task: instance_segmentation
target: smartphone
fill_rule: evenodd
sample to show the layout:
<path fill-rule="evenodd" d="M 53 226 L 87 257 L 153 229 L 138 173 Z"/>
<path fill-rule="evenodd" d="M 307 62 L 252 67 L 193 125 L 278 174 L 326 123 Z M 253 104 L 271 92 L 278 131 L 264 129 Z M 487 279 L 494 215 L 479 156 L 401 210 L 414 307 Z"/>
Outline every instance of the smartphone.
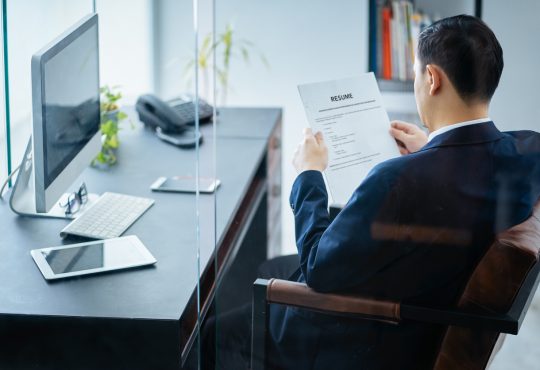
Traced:
<path fill-rule="evenodd" d="M 155 264 L 156 260 L 139 239 L 137 236 L 127 236 L 117 238 L 53 247 L 31 250 L 31 254 L 35 262 L 45 278 L 51 280 L 96 273 Z"/>
<path fill-rule="evenodd" d="M 174 176 L 172 177 L 160 177 L 150 187 L 152 191 L 170 192 L 191 193 L 196 193 L 196 178 L 192 176 Z M 212 193 L 220 186 L 220 180 L 207 177 L 199 177 L 199 193 Z"/>

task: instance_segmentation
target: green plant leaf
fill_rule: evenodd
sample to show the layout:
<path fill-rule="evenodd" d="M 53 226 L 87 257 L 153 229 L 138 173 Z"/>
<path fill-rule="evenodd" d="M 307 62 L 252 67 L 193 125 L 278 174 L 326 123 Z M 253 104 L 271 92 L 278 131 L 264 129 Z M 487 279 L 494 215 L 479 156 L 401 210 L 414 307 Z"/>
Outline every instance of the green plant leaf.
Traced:
<path fill-rule="evenodd" d="M 117 117 L 118 121 L 120 121 L 125 119 L 129 116 L 125 113 L 126 112 L 120 111 L 117 113 Z"/>
<path fill-rule="evenodd" d="M 198 60 L 198 64 L 201 69 L 206 69 L 208 66 L 208 60 L 206 56 L 201 54 L 200 53 Z"/>
<path fill-rule="evenodd" d="M 129 117 L 127 114 L 119 109 L 119 102 L 122 98 L 123 94 L 119 90 L 121 86 L 117 85 L 111 87 L 107 85 L 105 85 L 100 88 L 101 99 L 100 104 L 100 116 L 101 120 L 100 129 L 101 133 L 105 136 L 101 150 L 97 155 L 92 162 L 92 164 L 99 163 L 112 165 L 116 163 L 117 159 L 114 150 L 118 148 L 120 144 L 118 136 L 118 132 L 120 129 L 119 122 Z M 117 111 L 112 118 L 110 112 Z"/>
<path fill-rule="evenodd" d="M 107 154 L 108 158 L 107 157 L 107 161 L 109 165 L 113 165 L 117 162 L 117 158 L 113 151 L 111 150 L 109 150 Z"/>
<path fill-rule="evenodd" d="M 118 131 L 118 124 L 114 121 L 110 119 L 104 123 L 101 124 L 101 133 L 107 136 L 111 136 L 117 133 Z"/>
<path fill-rule="evenodd" d="M 102 134 L 106 134 L 105 135 L 109 134 L 111 130 L 111 126 L 112 122 L 111 120 L 107 120 L 107 121 L 101 124 L 101 130 Z"/>
<path fill-rule="evenodd" d="M 200 48 L 201 52 L 206 52 L 211 49 L 210 47 L 212 44 L 212 35 L 213 34 L 209 33 L 204 38 Z"/>
<path fill-rule="evenodd" d="M 119 142 L 118 137 L 117 135 L 113 135 L 106 141 L 108 142 L 108 146 L 113 149 L 117 149 L 119 146 Z"/>
<path fill-rule="evenodd" d="M 242 56 L 245 63 L 248 64 L 249 64 L 249 52 L 247 48 L 242 46 L 241 49 Z"/>
<path fill-rule="evenodd" d="M 223 87 L 225 87 L 227 84 L 227 78 L 228 80 L 227 72 L 223 70 L 219 69 L 216 70 L 218 80 Z"/>
<path fill-rule="evenodd" d="M 96 159 L 99 163 L 103 163 L 103 164 L 107 162 L 107 160 L 105 155 L 101 150 L 96 157 Z"/>
<path fill-rule="evenodd" d="M 263 54 L 259 54 L 259 57 L 261 61 L 266 68 L 269 69 L 270 69 L 270 64 L 267 59 L 265 55 Z"/>

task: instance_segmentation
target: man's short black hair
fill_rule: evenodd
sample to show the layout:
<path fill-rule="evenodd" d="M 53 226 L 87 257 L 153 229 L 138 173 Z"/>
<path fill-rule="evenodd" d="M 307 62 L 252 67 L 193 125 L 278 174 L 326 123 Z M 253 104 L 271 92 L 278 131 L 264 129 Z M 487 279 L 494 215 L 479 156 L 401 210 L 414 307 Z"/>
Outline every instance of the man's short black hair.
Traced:
<path fill-rule="evenodd" d="M 428 27 L 419 35 L 418 48 L 418 57 L 423 69 L 428 64 L 435 64 L 442 68 L 464 101 L 469 102 L 474 100 L 489 101 L 497 88 L 504 65 L 502 48 L 491 29 L 481 20 L 475 17 L 466 15 L 460 15 L 439 20 Z"/>

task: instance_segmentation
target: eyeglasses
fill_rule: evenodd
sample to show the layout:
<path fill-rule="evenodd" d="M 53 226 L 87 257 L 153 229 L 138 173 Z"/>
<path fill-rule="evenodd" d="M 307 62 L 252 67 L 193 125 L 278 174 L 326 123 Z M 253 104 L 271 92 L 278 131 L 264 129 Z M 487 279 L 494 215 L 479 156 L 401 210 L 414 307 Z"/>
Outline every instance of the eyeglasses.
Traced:
<path fill-rule="evenodd" d="M 82 205 L 86 204 L 88 200 L 88 192 L 85 183 L 82 183 L 78 190 L 78 191 L 72 193 L 68 195 L 66 202 L 59 202 L 59 206 L 65 209 L 65 215 L 72 215 L 76 213 L 80 210 Z"/>

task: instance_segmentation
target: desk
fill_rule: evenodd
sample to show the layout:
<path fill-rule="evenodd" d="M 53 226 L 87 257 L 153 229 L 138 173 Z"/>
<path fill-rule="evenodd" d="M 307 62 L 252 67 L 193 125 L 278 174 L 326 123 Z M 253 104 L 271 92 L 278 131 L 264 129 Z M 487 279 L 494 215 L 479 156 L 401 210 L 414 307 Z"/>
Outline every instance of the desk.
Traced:
<path fill-rule="evenodd" d="M 160 141 L 151 133 L 137 124 L 134 130 L 126 128 L 121 133 L 121 145 L 118 155 L 118 164 L 107 171 L 89 168 L 81 175 L 91 192 L 111 191 L 154 198 L 155 203 L 124 235 L 136 234 L 158 260 L 156 266 L 49 283 L 44 280 L 29 253 L 31 249 L 62 244 L 59 232 L 68 221 L 63 220 L 22 218 L 10 212 L 7 202 L 0 206 L 0 369 L 178 369 L 182 360 L 188 354 L 197 315 L 196 286 L 200 282 L 202 310 L 206 313 L 221 277 L 247 242 L 246 235 L 262 236 L 263 242 L 245 247 L 254 254 L 253 265 L 265 259 L 268 249 L 275 249 L 276 245 L 267 246 L 267 239 L 276 244 L 280 234 L 279 206 L 281 110 L 276 108 L 225 108 L 220 110 L 216 131 L 217 172 L 222 184 L 215 195 L 200 195 L 200 279 L 197 266 L 195 207 L 195 195 L 189 194 L 151 193 L 148 186 L 158 177 L 180 174 L 195 174 L 195 151 L 181 150 Z M 200 149 L 200 176 L 212 175 L 213 145 L 212 126 L 201 127 L 205 140 Z M 245 281 L 249 295 L 252 281 Z"/>

